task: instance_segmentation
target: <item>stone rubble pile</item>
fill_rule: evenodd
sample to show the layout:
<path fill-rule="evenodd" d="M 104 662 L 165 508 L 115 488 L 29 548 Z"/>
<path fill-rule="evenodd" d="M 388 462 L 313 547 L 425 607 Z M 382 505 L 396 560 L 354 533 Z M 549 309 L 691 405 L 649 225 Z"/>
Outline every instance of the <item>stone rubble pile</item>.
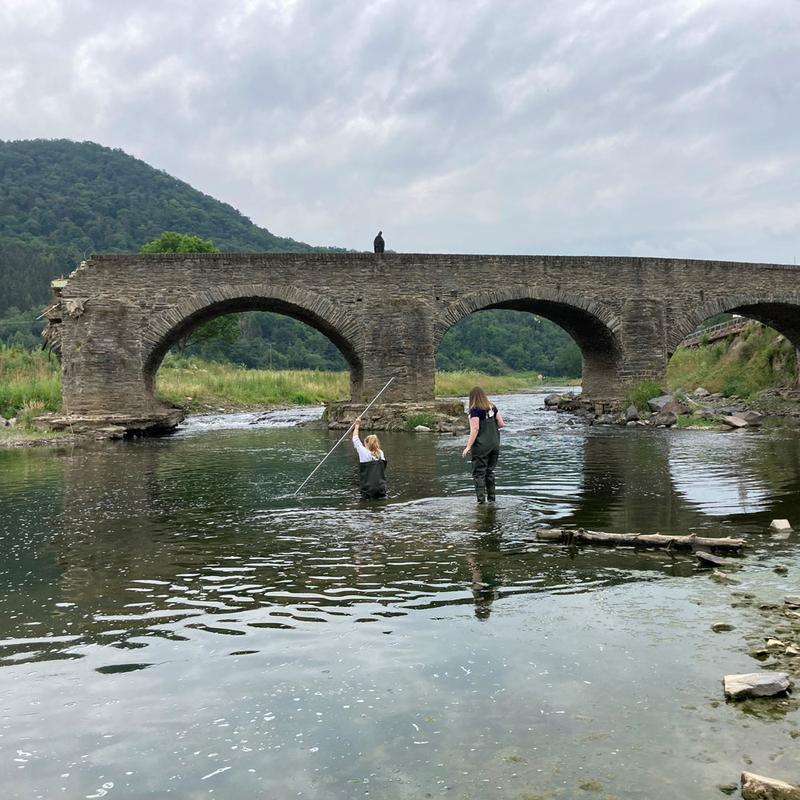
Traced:
<path fill-rule="evenodd" d="M 622 411 L 601 403 L 596 403 L 571 393 L 547 395 L 544 400 L 545 407 L 552 410 L 571 413 L 584 418 L 589 424 L 608 425 L 622 425 L 630 427 L 659 427 L 670 428 L 677 424 L 679 417 L 687 417 L 688 427 L 692 427 L 692 420 L 703 422 L 702 427 L 708 429 L 708 421 L 716 422 L 720 430 L 734 430 L 760 426 L 764 415 L 746 407 L 736 398 L 725 398 L 720 394 L 711 394 L 701 387 L 689 393 L 664 394 L 648 399 L 646 409 L 641 409 L 632 404 Z"/>

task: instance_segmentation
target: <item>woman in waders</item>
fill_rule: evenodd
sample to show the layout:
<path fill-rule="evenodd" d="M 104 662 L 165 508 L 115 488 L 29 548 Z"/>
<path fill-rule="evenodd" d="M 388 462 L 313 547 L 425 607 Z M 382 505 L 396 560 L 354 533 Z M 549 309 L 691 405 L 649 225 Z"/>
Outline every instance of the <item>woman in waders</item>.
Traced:
<path fill-rule="evenodd" d="M 357 417 L 355 421 L 352 439 L 353 445 L 359 456 L 360 487 L 362 499 L 385 499 L 387 495 L 387 489 L 385 473 L 387 463 L 377 435 L 368 435 L 362 443 L 359 437 L 361 418 Z"/>
<path fill-rule="evenodd" d="M 495 479 L 494 470 L 498 460 L 500 440 L 499 429 L 504 427 L 504 421 L 497 409 L 489 400 L 486 394 L 481 388 L 476 386 L 469 393 L 469 414 L 470 432 L 468 441 L 462 453 L 463 458 L 471 451 L 472 471 L 478 503 L 491 502 L 495 502 Z"/>

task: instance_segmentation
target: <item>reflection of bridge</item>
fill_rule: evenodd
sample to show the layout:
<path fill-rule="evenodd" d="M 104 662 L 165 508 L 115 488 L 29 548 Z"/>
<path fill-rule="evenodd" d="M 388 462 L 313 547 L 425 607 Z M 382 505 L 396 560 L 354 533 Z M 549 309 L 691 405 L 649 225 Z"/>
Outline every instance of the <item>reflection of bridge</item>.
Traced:
<path fill-rule="evenodd" d="M 385 399 L 425 401 L 433 398 L 436 351 L 448 329 L 477 310 L 497 308 L 525 311 L 550 319 L 571 334 L 582 352 L 584 394 L 597 400 L 615 400 L 624 396 L 626 385 L 645 379 L 662 380 L 670 355 L 699 322 L 721 312 L 734 312 L 769 324 L 800 346 L 800 270 L 792 266 L 661 259 L 591 257 L 374 254 L 186 254 L 100 256 L 79 266 L 60 291 L 60 301 L 49 311 L 51 339 L 61 342 L 64 405 L 71 414 L 118 420 L 162 420 L 168 411 L 153 396 L 157 369 L 168 348 L 190 329 L 220 314 L 253 310 L 278 312 L 299 319 L 325 334 L 340 349 L 351 370 L 351 400 L 359 402 L 375 393 L 392 376 L 396 379 Z"/>

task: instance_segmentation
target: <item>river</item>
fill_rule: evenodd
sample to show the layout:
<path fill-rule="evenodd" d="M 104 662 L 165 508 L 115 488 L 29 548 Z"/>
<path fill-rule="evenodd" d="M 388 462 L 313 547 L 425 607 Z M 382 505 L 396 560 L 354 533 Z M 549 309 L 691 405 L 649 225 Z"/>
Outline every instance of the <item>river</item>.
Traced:
<path fill-rule="evenodd" d="M 3 798 L 392 798 L 709 798 L 746 769 L 795 781 L 800 775 L 799 712 L 760 714 L 723 701 L 721 677 L 758 669 L 741 636 L 760 622 L 754 607 L 736 603 L 739 591 L 772 601 L 799 589 L 798 538 L 771 535 L 767 525 L 776 516 L 800 523 L 800 433 L 782 428 L 730 433 L 592 427 L 543 409 L 543 393 L 494 397 L 509 424 L 503 435 L 496 506 L 477 506 L 461 450 L 465 437 L 385 433 L 390 499 L 370 504 L 358 501 L 356 457 L 345 442 L 297 497 L 293 492 L 341 433 L 299 425 L 320 409 L 193 419 L 173 436 L 71 448 L 0 451 L 0 776 Z M 533 529 L 541 524 L 589 527 L 598 530 L 744 536 L 752 545 L 733 586 L 717 584 L 686 555 L 537 544 Z M 709 626 L 722 620 L 735 629 L 713 634 Z"/>

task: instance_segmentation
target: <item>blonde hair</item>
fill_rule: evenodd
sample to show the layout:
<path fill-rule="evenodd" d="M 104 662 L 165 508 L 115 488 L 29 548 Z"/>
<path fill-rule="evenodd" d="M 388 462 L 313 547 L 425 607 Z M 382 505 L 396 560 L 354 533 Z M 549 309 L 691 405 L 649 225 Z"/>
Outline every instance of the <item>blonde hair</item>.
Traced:
<path fill-rule="evenodd" d="M 381 448 L 379 438 L 373 434 L 367 435 L 364 440 L 364 445 L 376 459 L 380 458 Z"/>
<path fill-rule="evenodd" d="M 479 385 L 472 388 L 469 394 L 468 404 L 470 409 L 478 407 L 486 411 L 491 409 L 492 405 L 483 389 Z"/>

